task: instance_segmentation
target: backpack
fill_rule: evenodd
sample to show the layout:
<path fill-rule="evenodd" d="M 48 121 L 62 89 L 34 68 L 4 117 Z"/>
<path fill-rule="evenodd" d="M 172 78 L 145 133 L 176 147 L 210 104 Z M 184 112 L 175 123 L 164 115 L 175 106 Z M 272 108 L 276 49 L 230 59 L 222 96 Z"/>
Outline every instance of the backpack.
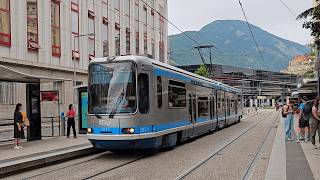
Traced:
<path fill-rule="evenodd" d="M 306 102 L 304 107 L 302 111 L 302 119 L 306 121 L 310 121 L 309 120 L 311 116 L 312 108 L 312 102 Z"/>

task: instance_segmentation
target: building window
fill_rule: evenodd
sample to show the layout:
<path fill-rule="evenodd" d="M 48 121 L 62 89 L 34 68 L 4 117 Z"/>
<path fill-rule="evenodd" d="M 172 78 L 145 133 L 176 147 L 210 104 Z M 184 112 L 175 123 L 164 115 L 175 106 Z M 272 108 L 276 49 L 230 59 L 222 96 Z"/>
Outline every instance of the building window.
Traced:
<path fill-rule="evenodd" d="M 115 30 L 115 52 L 116 56 L 120 56 L 120 27 L 117 27 L 116 25 Z"/>
<path fill-rule="evenodd" d="M 134 11 L 135 25 L 134 23 L 135 31 L 135 38 L 136 54 L 139 54 L 139 2 L 137 1 L 136 0 L 135 5 Z"/>
<path fill-rule="evenodd" d="M 88 34 L 94 34 L 95 32 L 95 16 L 94 12 L 90 11 L 88 11 Z M 95 36 L 89 36 L 88 39 L 88 46 L 89 60 L 92 60 L 95 56 Z"/>
<path fill-rule="evenodd" d="M 168 88 L 169 94 L 168 93 L 169 101 L 169 108 L 185 108 L 186 106 L 186 92 L 185 83 L 182 83 L 177 81 L 169 80 L 169 84 Z"/>
<path fill-rule="evenodd" d="M 27 0 L 27 37 L 28 49 L 31 50 L 38 50 L 40 47 L 38 43 L 38 15 L 37 0 Z"/>
<path fill-rule="evenodd" d="M 102 30 L 102 35 L 103 51 L 103 55 L 104 57 L 108 57 L 109 55 L 109 48 L 108 33 L 108 19 L 105 17 L 103 17 Z"/>
<path fill-rule="evenodd" d="M 142 114 L 147 114 L 149 111 L 149 79 L 147 74 L 141 73 L 140 73 L 138 77 L 138 81 L 139 99 L 139 112 Z"/>
<path fill-rule="evenodd" d="M 159 59 L 160 61 L 164 61 L 164 21 L 162 16 L 160 16 L 159 21 L 159 34 L 160 38 L 159 43 Z"/>
<path fill-rule="evenodd" d="M 155 16 L 153 10 L 151 13 L 151 38 L 154 39 L 155 39 Z"/>
<path fill-rule="evenodd" d="M 209 104 L 208 97 L 199 97 L 198 100 L 198 117 L 208 117 L 209 115 Z"/>
<path fill-rule="evenodd" d="M 151 41 L 152 58 L 155 59 L 155 42 L 153 38 Z"/>
<path fill-rule="evenodd" d="M 62 56 L 61 55 L 61 48 L 60 31 L 60 1 L 58 0 L 51 0 L 51 21 L 52 39 L 52 55 L 58 57 Z"/>
<path fill-rule="evenodd" d="M 7 82 L 0 82 L 0 104 L 13 104 L 17 103 L 15 101 L 17 96 L 16 89 L 16 85 L 15 83 Z"/>
<path fill-rule="evenodd" d="M 126 31 L 126 54 L 129 55 L 131 54 L 130 49 L 130 33 L 131 33 L 129 28 L 127 28 Z"/>
<path fill-rule="evenodd" d="M 115 23 L 118 23 L 120 26 L 120 14 L 121 16 L 120 11 L 120 0 L 114 0 L 113 3 L 114 3 L 115 13 Z"/>
<path fill-rule="evenodd" d="M 161 108 L 162 106 L 162 81 L 160 76 L 158 76 L 157 79 L 157 96 L 158 104 L 158 108 Z"/>
<path fill-rule="evenodd" d="M 102 16 L 108 19 L 109 15 L 108 17 L 108 9 L 109 3 L 108 5 L 108 0 L 104 0 L 103 2 L 102 0 Z"/>
<path fill-rule="evenodd" d="M 74 39 L 76 35 L 79 35 L 79 5 L 77 3 L 71 2 L 71 22 L 72 34 L 75 36 L 73 37 Z M 72 53 L 73 58 L 77 58 L 78 59 L 80 58 L 79 47 L 79 38 L 75 39 L 74 40 L 74 41 Z"/>
<path fill-rule="evenodd" d="M 147 9 L 146 5 L 144 5 L 143 10 L 143 16 L 142 14 L 143 18 L 143 23 L 144 29 L 143 27 L 144 39 L 144 53 L 146 54 L 148 53 L 147 46 Z"/>
<path fill-rule="evenodd" d="M 11 37 L 10 20 L 10 0 L 0 0 L 0 45 L 9 46 L 11 46 Z"/>
<path fill-rule="evenodd" d="M 130 28 L 130 0 L 124 0 L 124 11 L 125 15 L 124 18 L 125 23 L 124 23 L 126 28 Z"/>

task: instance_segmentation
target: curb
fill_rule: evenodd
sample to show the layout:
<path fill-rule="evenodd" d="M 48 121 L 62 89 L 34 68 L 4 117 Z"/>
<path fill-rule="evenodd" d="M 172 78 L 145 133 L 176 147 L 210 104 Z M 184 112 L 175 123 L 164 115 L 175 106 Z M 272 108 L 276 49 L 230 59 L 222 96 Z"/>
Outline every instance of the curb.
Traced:
<path fill-rule="evenodd" d="M 277 131 L 270 158 L 265 179 L 266 180 L 275 180 L 273 179 L 282 180 L 286 180 L 286 148 L 285 144 L 284 125 L 282 119 L 283 118 L 280 118 Z"/>
<path fill-rule="evenodd" d="M 6 177 L 12 175 L 39 168 L 59 163 L 64 162 L 81 157 L 90 155 L 98 153 L 102 151 L 95 148 L 90 145 L 86 145 L 86 146 L 71 149 L 47 154 L 34 157 L 27 158 L 19 160 L 13 161 L 8 162 L 0 164 L 0 178 Z"/>

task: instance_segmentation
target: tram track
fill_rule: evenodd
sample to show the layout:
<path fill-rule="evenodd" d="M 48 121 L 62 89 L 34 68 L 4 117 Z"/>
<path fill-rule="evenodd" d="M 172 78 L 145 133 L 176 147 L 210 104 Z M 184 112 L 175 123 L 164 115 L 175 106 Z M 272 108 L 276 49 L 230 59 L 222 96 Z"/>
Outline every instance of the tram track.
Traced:
<path fill-rule="evenodd" d="M 175 178 L 176 180 L 180 180 L 185 178 L 198 169 L 205 164 L 211 159 L 217 155 L 231 145 L 250 131 L 252 130 L 268 118 L 274 114 L 274 112 L 270 112 L 272 113 L 267 113 L 262 119 L 245 130 L 237 136 L 223 145 L 221 146 L 216 150 L 210 154 L 205 158 L 182 173 Z M 275 120 L 272 125 L 269 129 L 266 136 L 265 137 L 263 143 L 259 146 L 258 151 L 253 159 L 249 164 L 249 165 L 246 169 L 245 174 L 244 172 L 243 178 L 249 177 L 246 175 L 249 175 L 250 178 L 250 173 L 253 171 L 251 171 L 255 164 L 258 157 L 260 157 L 259 155 L 262 151 L 262 146 L 264 146 L 266 139 L 268 139 L 270 133 L 272 129 L 277 118 L 275 118 Z M 253 115 L 252 119 L 254 117 Z"/>
<path fill-rule="evenodd" d="M 31 179 L 35 178 L 44 177 L 52 173 L 62 171 L 68 168 L 74 169 L 78 166 L 80 166 L 93 161 L 93 162 L 99 159 L 106 158 L 113 158 L 113 156 L 117 156 L 118 155 L 110 152 L 103 152 L 95 155 L 98 157 L 94 157 L 86 160 L 61 167 L 60 167 L 53 169 L 34 175 L 22 179 Z M 90 175 L 79 178 L 85 180 L 89 179 L 93 179 L 101 175 L 103 175 L 109 172 L 114 171 L 116 170 L 132 164 L 138 161 L 145 159 L 145 158 L 151 156 L 149 155 L 142 155 L 138 157 L 128 161 L 121 163 L 117 165 L 114 164 L 113 166 L 105 170 L 101 170 L 100 172 L 94 173 Z M 255 124 L 253 125 L 256 126 L 259 124 L 264 120 L 269 117 L 271 113 L 266 113 L 262 112 L 264 113 L 255 114 L 248 117 L 251 118 L 255 118 L 262 115 L 263 119 L 262 120 Z M 252 125 L 251 128 L 253 128 Z"/>

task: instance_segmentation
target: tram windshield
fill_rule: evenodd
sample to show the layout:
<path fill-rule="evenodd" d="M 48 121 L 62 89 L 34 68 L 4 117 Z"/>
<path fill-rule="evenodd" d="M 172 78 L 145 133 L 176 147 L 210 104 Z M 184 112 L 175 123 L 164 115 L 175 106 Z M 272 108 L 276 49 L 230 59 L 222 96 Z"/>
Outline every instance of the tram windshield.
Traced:
<path fill-rule="evenodd" d="M 121 63 L 116 63 L 100 64 L 96 63 L 90 65 L 89 70 L 89 84 L 88 88 L 89 94 L 89 114 L 107 114 L 132 113 L 136 111 L 136 75 L 134 63 L 126 62 Z"/>

